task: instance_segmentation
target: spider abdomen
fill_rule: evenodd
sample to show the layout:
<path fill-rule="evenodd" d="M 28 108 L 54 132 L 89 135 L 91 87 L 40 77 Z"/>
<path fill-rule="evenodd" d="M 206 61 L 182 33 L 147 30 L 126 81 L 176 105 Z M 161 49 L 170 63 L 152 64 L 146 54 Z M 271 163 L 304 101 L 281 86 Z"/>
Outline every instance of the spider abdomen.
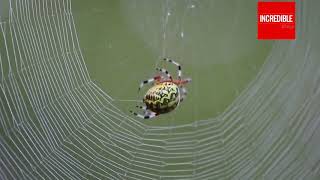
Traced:
<path fill-rule="evenodd" d="M 179 102 L 179 88 L 175 83 L 169 82 L 163 82 L 158 84 L 157 84 L 152 87 L 149 89 L 144 97 L 143 101 L 146 105 L 147 109 L 149 109 L 154 112 L 158 114 L 168 113 L 176 108 Z"/>

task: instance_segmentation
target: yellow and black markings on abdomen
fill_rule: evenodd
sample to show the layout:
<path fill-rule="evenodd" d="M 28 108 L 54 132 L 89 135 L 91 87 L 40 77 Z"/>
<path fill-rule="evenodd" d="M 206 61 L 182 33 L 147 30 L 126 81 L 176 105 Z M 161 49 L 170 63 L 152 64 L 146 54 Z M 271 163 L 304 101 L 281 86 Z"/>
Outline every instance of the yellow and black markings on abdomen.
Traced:
<path fill-rule="evenodd" d="M 179 102 L 179 92 L 178 87 L 176 84 L 169 82 L 163 82 L 163 83 L 155 85 L 148 90 L 143 100 L 144 103 L 146 104 L 147 108 L 156 113 L 161 114 L 169 112 L 176 108 Z"/>

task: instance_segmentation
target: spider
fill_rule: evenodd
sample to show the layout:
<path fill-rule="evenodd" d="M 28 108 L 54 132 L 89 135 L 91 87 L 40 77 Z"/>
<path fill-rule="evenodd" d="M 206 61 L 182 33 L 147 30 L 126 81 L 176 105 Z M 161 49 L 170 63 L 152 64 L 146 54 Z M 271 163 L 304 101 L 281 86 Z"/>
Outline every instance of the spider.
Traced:
<path fill-rule="evenodd" d="M 137 112 L 129 111 L 136 116 L 143 119 L 148 119 L 153 118 L 161 114 L 164 114 L 173 111 L 186 96 L 187 94 L 187 89 L 183 86 L 192 80 L 189 78 L 183 79 L 181 78 L 182 74 L 181 65 L 175 61 L 167 58 L 162 59 L 167 62 L 171 63 L 177 66 L 178 70 L 178 79 L 173 79 L 167 70 L 162 68 L 155 68 L 161 74 L 147 80 L 142 81 L 138 90 L 139 92 L 144 85 L 153 83 L 153 85 L 146 93 L 142 102 L 145 104 L 142 106 L 135 106 L 143 110 L 143 114 L 135 113 Z"/>

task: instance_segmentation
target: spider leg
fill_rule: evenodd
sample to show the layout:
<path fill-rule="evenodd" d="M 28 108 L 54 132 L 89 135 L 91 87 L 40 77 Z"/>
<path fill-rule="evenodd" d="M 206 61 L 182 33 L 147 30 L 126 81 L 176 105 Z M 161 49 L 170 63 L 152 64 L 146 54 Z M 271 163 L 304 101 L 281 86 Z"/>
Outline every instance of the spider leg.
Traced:
<path fill-rule="evenodd" d="M 144 113 L 144 115 L 131 111 L 130 111 L 132 114 L 140 118 L 145 119 L 150 119 L 155 117 L 159 114 L 153 112 L 147 111 Z"/>
<path fill-rule="evenodd" d="M 192 79 L 191 78 L 188 78 L 180 80 L 179 84 L 182 85 L 186 84 L 192 81 Z"/>
<path fill-rule="evenodd" d="M 150 111 L 148 112 L 147 110 L 146 114 L 147 112 L 147 116 L 150 117 L 146 119 L 150 119 L 155 117 L 159 115 L 160 114 L 158 114 L 154 112 Z M 145 117 L 146 117 L 146 116 L 145 115 Z"/>
<path fill-rule="evenodd" d="M 172 80 L 172 76 L 170 74 L 166 69 L 160 68 L 156 68 L 156 70 L 157 70 L 165 74 L 166 74 L 167 78 L 170 78 L 168 79 Z"/>
<path fill-rule="evenodd" d="M 144 111 L 143 112 L 144 114 L 148 113 L 146 112 L 149 111 L 146 106 L 135 106 L 138 108 Z"/>
<path fill-rule="evenodd" d="M 180 95 L 181 93 L 180 98 L 180 102 L 181 102 L 185 99 L 187 95 L 187 91 L 185 87 L 183 87 L 179 89 L 180 91 Z"/>
<path fill-rule="evenodd" d="M 139 92 L 144 85 L 145 85 L 153 82 L 161 79 L 161 76 L 156 76 L 147 80 L 142 81 L 139 86 L 138 90 Z"/>
<path fill-rule="evenodd" d="M 145 106 L 138 106 L 138 105 L 135 107 L 142 109 L 143 110 L 147 110 L 147 107 Z"/>
<path fill-rule="evenodd" d="M 178 77 L 180 81 L 181 79 L 182 74 L 181 65 L 180 64 L 173 60 L 166 58 L 165 58 L 162 60 L 175 64 L 178 68 Z"/>

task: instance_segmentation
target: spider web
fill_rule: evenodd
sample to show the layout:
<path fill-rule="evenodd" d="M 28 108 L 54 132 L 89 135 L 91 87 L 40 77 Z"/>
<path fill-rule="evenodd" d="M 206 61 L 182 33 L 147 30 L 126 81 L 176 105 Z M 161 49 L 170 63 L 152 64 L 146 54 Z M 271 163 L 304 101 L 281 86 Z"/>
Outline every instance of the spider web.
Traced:
<path fill-rule="evenodd" d="M 265 63 L 257 76 L 232 104 L 220 116 L 183 125 L 162 127 L 156 126 L 148 126 L 132 118 L 114 106 L 114 99 L 97 86 L 90 78 L 80 49 L 71 8 L 71 0 L 10 0 L 8 17 L 2 15 L 0 22 L 1 33 L 0 76 L 0 179 L 262 179 L 319 179 L 320 155 L 318 139 L 320 138 L 319 120 L 320 85 L 319 36 L 317 36 L 319 27 L 318 0 L 297 2 L 298 28 L 298 40 L 287 42 L 276 42 Z"/>
<path fill-rule="evenodd" d="M 164 57 L 168 57 L 182 64 L 183 76 L 192 78 L 193 82 L 185 86 L 189 92 L 186 103 L 179 107 L 179 111 L 175 111 L 162 119 L 163 115 L 159 117 L 159 121 L 149 122 L 153 125 L 158 125 L 162 122 L 171 121 L 169 125 L 187 124 L 202 119 L 206 119 L 220 115 L 256 74 L 261 66 L 271 46 L 267 43 L 256 40 L 255 33 L 255 2 L 242 3 L 232 0 L 228 3 L 205 0 L 200 2 L 191 0 L 177 1 L 154 1 L 142 0 L 138 2 L 122 0 L 120 8 L 121 14 L 127 25 L 116 29 L 122 33 L 114 33 L 106 29 L 111 25 L 107 24 L 104 33 L 99 34 L 98 37 L 104 36 L 109 33 L 116 41 L 123 38 L 123 34 L 135 32 L 134 36 L 125 36 L 126 40 L 138 37 L 144 45 L 135 44 L 131 46 L 122 45 L 118 51 L 126 48 L 126 55 L 131 58 L 121 67 L 107 64 L 112 72 L 113 68 L 121 74 L 103 73 L 103 77 L 116 76 L 117 80 L 129 85 L 125 89 L 132 89 L 143 78 L 153 77 L 155 73 L 153 66 L 167 69 L 176 78 L 176 69 L 171 65 L 160 60 Z M 117 100 L 129 99 L 137 95 L 132 93 L 118 89 L 113 87 L 109 80 L 105 80 L 94 73 L 93 77 L 102 82 L 102 86 Z M 117 50 L 116 46 L 110 50 L 95 57 L 101 56 L 118 59 L 115 64 L 125 58 L 120 55 L 108 55 Z M 92 72 L 96 72 L 98 68 L 93 68 L 89 60 L 87 65 Z M 110 6 L 111 2 L 90 7 Z M 115 20 L 112 18 L 104 18 L 100 19 L 109 22 Z M 114 12 L 109 15 L 114 17 L 118 13 Z M 87 50 L 91 46 L 95 44 L 85 46 Z M 126 104 L 126 108 L 135 104 Z M 80 28 L 80 35 L 85 34 Z M 127 28 L 131 31 L 121 31 Z M 111 44 L 113 41 L 106 38 Z M 138 56 L 135 54 L 143 54 L 143 56 Z M 121 21 L 121 17 L 116 19 Z M 133 53 L 129 51 L 135 49 Z M 148 55 L 147 51 L 153 55 Z M 133 67 L 128 70 L 128 66 Z M 96 61 L 97 64 L 103 64 Z"/>

